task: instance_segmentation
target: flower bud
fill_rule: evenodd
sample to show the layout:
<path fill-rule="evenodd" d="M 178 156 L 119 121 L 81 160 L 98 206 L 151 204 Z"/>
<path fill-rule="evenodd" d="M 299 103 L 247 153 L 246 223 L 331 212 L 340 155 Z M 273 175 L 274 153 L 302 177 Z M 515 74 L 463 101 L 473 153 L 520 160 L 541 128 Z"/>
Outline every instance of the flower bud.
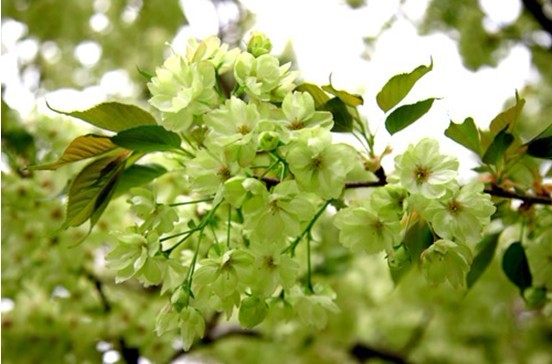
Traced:
<path fill-rule="evenodd" d="M 265 131 L 259 134 L 259 146 L 262 150 L 266 151 L 270 151 L 273 150 L 278 147 L 278 146 L 280 142 L 280 136 L 277 132 L 271 131 Z"/>
<path fill-rule="evenodd" d="M 270 53 L 272 46 L 270 39 L 263 34 L 262 33 L 254 32 L 251 37 L 247 45 L 247 51 L 253 55 L 253 56 L 258 57 L 265 54 Z"/>

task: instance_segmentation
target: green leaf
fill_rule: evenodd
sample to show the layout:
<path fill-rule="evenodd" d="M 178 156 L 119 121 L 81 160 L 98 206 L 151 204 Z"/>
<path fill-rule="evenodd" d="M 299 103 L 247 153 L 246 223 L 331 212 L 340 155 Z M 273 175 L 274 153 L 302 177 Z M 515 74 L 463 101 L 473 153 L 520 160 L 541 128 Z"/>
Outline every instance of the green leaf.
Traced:
<path fill-rule="evenodd" d="M 485 236 L 483 240 L 478 244 L 477 248 L 478 252 L 473 261 L 469 273 L 467 274 L 466 281 L 468 289 L 472 287 L 473 285 L 479 278 L 487 268 L 491 262 L 493 258 L 496 248 L 498 241 L 499 234 L 494 234 Z"/>
<path fill-rule="evenodd" d="M 86 166 L 74 179 L 69 190 L 66 219 L 63 225 L 64 228 L 80 225 L 89 219 L 93 217 L 92 223 L 96 222 L 107 205 L 111 197 L 119 175 L 123 171 L 128 151 L 117 155 L 104 157 L 94 161 Z"/>
<path fill-rule="evenodd" d="M 66 112 L 54 109 L 47 104 L 50 109 L 58 113 L 78 118 L 100 128 L 112 131 L 117 132 L 143 125 L 155 125 L 157 124 L 154 118 L 151 114 L 137 106 L 115 102 L 107 102 L 94 106 L 93 108 L 83 111 L 78 111 Z"/>
<path fill-rule="evenodd" d="M 516 104 L 512 107 L 500 113 L 491 121 L 490 126 L 490 130 L 492 135 L 497 135 L 501 131 L 505 129 L 512 130 L 513 127 L 523 108 L 525 104 L 525 99 L 520 99 L 518 94 L 516 91 Z"/>
<path fill-rule="evenodd" d="M 409 73 L 399 74 L 392 77 L 383 87 L 376 97 L 376 100 L 378 105 L 382 111 L 386 112 L 396 106 L 407 95 L 418 80 L 433 69 L 433 60 L 431 60 L 430 66 L 421 65 Z"/>
<path fill-rule="evenodd" d="M 180 147 L 181 140 L 178 134 L 167 130 L 159 125 L 145 125 L 122 131 L 112 137 L 111 140 L 116 145 L 132 150 L 142 152 L 148 152 L 174 150 Z"/>
<path fill-rule="evenodd" d="M 552 123 L 548 127 L 535 138 L 527 143 L 527 151 L 526 153 L 534 157 L 546 159 L 552 159 Z"/>
<path fill-rule="evenodd" d="M 345 103 L 338 97 L 334 97 L 325 103 L 321 109 L 332 113 L 334 121 L 334 125 L 331 131 L 336 132 L 351 132 L 353 129 L 353 118 L 348 109 Z"/>
<path fill-rule="evenodd" d="M 124 170 L 119 177 L 118 183 L 113 197 L 115 198 L 127 192 L 132 188 L 141 186 L 146 184 L 166 173 L 168 171 L 163 166 L 156 164 L 147 164 L 145 165 L 132 165 Z"/>
<path fill-rule="evenodd" d="M 71 163 L 98 156 L 113 150 L 118 146 L 112 143 L 109 137 L 91 134 L 80 136 L 73 140 L 66 149 L 61 156 L 56 162 L 34 166 L 30 169 L 49 170 L 54 170 Z"/>
<path fill-rule="evenodd" d="M 445 131 L 445 135 L 456 142 L 479 155 L 481 155 L 481 144 L 478 130 L 472 118 L 468 116 L 462 124 L 457 124 L 451 121 L 448 128 Z"/>
<path fill-rule="evenodd" d="M 358 95 L 354 95 L 349 93 L 345 91 L 335 89 L 331 84 L 330 85 L 326 85 L 322 86 L 322 89 L 327 92 L 337 97 L 347 105 L 350 106 L 355 107 L 363 104 L 363 100 L 362 96 Z"/>
<path fill-rule="evenodd" d="M 392 135 L 405 128 L 412 124 L 429 111 L 435 99 L 431 98 L 412 104 L 404 105 L 396 109 L 386 118 L 385 125 L 388 132 Z"/>
<path fill-rule="evenodd" d="M 149 81 L 155 76 L 152 73 L 142 69 L 141 68 L 137 66 L 137 69 L 141 76 L 142 75 L 148 81 Z"/>
<path fill-rule="evenodd" d="M 296 91 L 304 92 L 308 92 L 314 98 L 316 110 L 320 108 L 331 98 L 318 86 L 313 84 L 307 83 L 303 83 L 295 88 Z"/>
<path fill-rule="evenodd" d="M 513 135 L 507 132 L 508 126 L 507 126 L 498 133 L 489 146 L 482 158 L 482 161 L 487 164 L 493 165 L 497 163 L 504 154 L 510 145 L 513 143 L 514 139 Z"/>
<path fill-rule="evenodd" d="M 509 246 L 504 255 L 502 263 L 502 268 L 509 280 L 523 291 L 524 290 L 532 285 L 532 278 L 525 252 L 521 243 L 516 241 Z"/>

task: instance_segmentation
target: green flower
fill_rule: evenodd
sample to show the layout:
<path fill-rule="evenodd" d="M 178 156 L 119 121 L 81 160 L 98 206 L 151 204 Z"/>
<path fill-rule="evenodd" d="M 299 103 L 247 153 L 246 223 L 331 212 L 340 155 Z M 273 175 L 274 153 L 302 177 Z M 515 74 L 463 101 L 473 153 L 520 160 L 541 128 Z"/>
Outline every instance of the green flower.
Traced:
<path fill-rule="evenodd" d="M 252 98 L 264 101 L 281 101 L 287 93 L 291 91 L 295 86 L 293 82 L 297 76 L 297 72 L 289 72 L 290 65 L 289 63 L 282 66 L 281 67 L 277 58 L 269 54 L 262 55 L 256 58 L 251 53 L 243 53 L 237 58 L 234 70 L 235 78 L 239 86 Z"/>
<path fill-rule="evenodd" d="M 469 273 L 472 256 L 470 249 L 466 245 L 457 244 L 449 240 L 442 239 L 435 242 L 421 254 L 422 269 L 426 278 L 430 283 L 439 284 L 448 280 L 453 287 L 458 288 L 464 287 L 466 282 L 466 274 Z"/>
<path fill-rule="evenodd" d="M 175 209 L 166 205 L 157 203 L 155 194 L 152 190 L 145 188 L 134 188 L 130 190 L 133 195 L 128 201 L 131 205 L 131 210 L 135 212 L 138 217 L 144 220 L 140 228 L 142 232 L 152 231 L 156 230 L 159 235 L 172 231 L 174 227 L 174 225 L 179 219 Z"/>
<path fill-rule="evenodd" d="M 313 97 L 308 92 L 294 92 L 286 94 L 282 104 L 282 110 L 286 119 L 283 123 L 286 128 L 290 130 L 298 130 L 307 127 L 313 127 L 319 125 L 327 130 L 331 130 L 333 123 L 333 118 L 331 113 L 326 111 L 315 111 L 315 105 Z"/>
<path fill-rule="evenodd" d="M 363 207 L 346 208 L 338 211 L 334 219 L 334 225 L 340 230 L 339 237 L 341 244 L 351 249 L 355 252 L 363 251 L 369 254 L 377 253 L 381 251 L 391 249 L 400 242 L 401 236 L 401 228 L 399 219 L 394 211 L 375 211 L 371 206 L 361 206 Z"/>
<path fill-rule="evenodd" d="M 425 138 L 419 142 L 416 146 L 410 145 L 404 153 L 395 158 L 395 164 L 396 172 L 402 185 L 411 193 L 420 193 L 427 197 L 433 198 L 443 196 L 449 187 L 455 180 L 457 176 L 458 162 L 455 158 L 443 155 L 439 153 L 439 145 L 436 140 Z"/>
<path fill-rule="evenodd" d="M 186 168 L 191 180 L 192 186 L 196 192 L 210 195 L 219 191 L 224 183 L 234 175 L 237 174 L 238 168 L 234 163 L 230 163 L 224 156 L 222 150 L 215 150 L 215 153 L 205 149 L 201 149 L 197 154 L 195 158 L 188 162 Z"/>
<path fill-rule="evenodd" d="M 397 218 L 402 218 L 405 208 L 405 201 L 408 195 L 406 190 L 403 187 L 396 185 L 389 184 L 382 187 L 376 188 L 370 197 L 370 204 L 375 211 L 387 211 L 396 214 Z"/>
<path fill-rule="evenodd" d="M 239 49 L 235 48 L 229 51 L 228 48 L 228 44 L 221 44 L 221 40 L 215 36 L 210 36 L 200 42 L 194 38 L 189 39 L 186 49 L 186 58 L 189 64 L 196 63 L 205 60 L 209 61 L 214 67 L 219 75 L 233 69 L 235 61 L 240 52 Z"/>
<path fill-rule="evenodd" d="M 330 132 L 324 129 L 317 128 L 305 138 L 290 145 L 289 150 L 285 157 L 291 171 L 293 173 L 298 184 L 304 191 L 317 193 L 322 199 L 337 198 L 341 195 L 344 187 L 347 174 L 355 167 L 356 155 L 355 151 L 351 146 L 343 144 L 331 144 L 331 136 Z"/>
<path fill-rule="evenodd" d="M 244 202 L 242 207 L 245 220 L 244 224 L 252 239 L 279 241 L 284 237 L 296 236 L 300 233 L 303 222 L 310 220 L 314 213 L 314 208 L 312 203 L 309 198 L 300 192 L 295 181 L 285 181 L 278 184 L 270 194 L 266 193 L 256 193 L 251 198 Z"/>
<path fill-rule="evenodd" d="M 247 51 L 253 55 L 253 56 L 258 57 L 268 53 L 272 50 L 272 44 L 269 38 L 265 34 L 258 32 L 252 32 L 251 36 L 247 44 Z"/>
<path fill-rule="evenodd" d="M 188 129 L 192 122 L 194 115 L 200 115 L 206 113 L 219 104 L 219 97 L 214 88 L 216 80 L 214 67 L 208 60 L 190 64 L 180 55 L 175 54 L 168 58 L 162 66 L 156 70 L 156 74 L 147 85 L 153 97 L 149 99 L 150 104 L 162 112 L 162 125 L 171 130 L 180 131 Z"/>
<path fill-rule="evenodd" d="M 491 201 L 490 195 L 483 193 L 484 184 L 475 182 L 466 185 L 461 188 L 454 191 L 448 191 L 446 195 L 439 200 L 432 200 L 426 209 L 425 213 L 432 224 L 434 231 L 441 237 L 451 240 L 455 239 L 464 243 L 477 243 L 481 238 L 482 229 L 490 223 L 490 218 L 496 209 Z"/>
<path fill-rule="evenodd" d="M 250 246 L 251 251 L 255 258 L 249 270 L 245 271 L 244 280 L 250 288 L 252 293 L 260 297 L 268 297 L 273 294 L 277 287 L 281 286 L 285 289 L 289 289 L 295 284 L 299 270 L 299 265 L 287 254 L 282 254 L 282 245 L 276 242 L 262 241 L 263 242 L 255 241 Z"/>
<path fill-rule="evenodd" d="M 334 302 L 336 295 L 329 287 L 318 284 L 314 286 L 314 291 L 310 294 L 306 294 L 298 286 L 294 286 L 289 293 L 289 301 L 297 311 L 299 318 L 303 323 L 319 330 L 324 328 L 327 323 L 327 316 L 328 312 L 339 313 L 339 308 Z"/>

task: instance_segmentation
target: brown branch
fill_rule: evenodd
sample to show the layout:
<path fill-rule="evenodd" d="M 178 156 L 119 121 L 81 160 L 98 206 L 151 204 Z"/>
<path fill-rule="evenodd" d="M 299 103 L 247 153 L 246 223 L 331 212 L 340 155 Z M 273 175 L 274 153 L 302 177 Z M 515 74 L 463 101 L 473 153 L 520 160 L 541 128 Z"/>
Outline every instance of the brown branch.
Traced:
<path fill-rule="evenodd" d="M 356 343 L 350 350 L 350 354 L 361 363 L 374 358 L 381 359 L 387 362 L 397 364 L 408 364 L 407 360 L 398 354 L 390 352 L 384 351 L 370 347 L 364 344 Z"/>
<path fill-rule="evenodd" d="M 495 185 L 490 186 L 483 191 L 493 196 L 505 198 L 521 200 L 524 203 L 528 205 L 537 204 L 552 205 L 552 197 L 548 196 L 521 195 L 504 189 Z"/>

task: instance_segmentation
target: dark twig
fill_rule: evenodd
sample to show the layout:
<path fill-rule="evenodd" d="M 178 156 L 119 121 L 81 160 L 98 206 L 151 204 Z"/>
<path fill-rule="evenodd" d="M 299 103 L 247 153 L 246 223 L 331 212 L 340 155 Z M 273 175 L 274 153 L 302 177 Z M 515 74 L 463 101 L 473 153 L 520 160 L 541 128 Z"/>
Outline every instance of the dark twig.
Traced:
<path fill-rule="evenodd" d="M 495 185 L 490 186 L 483 191 L 493 196 L 520 200 L 524 202 L 525 204 L 530 205 L 535 204 L 552 205 L 552 198 L 549 196 L 544 196 L 522 195 L 504 189 Z"/>
<path fill-rule="evenodd" d="M 541 26 L 542 28 L 552 36 L 552 19 L 548 18 L 544 10 L 544 5 L 542 5 L 536 0 L 522 0 L 525 8 Z"/>
<path fill-rule="evenodd" d="M 403 357 L 398 354 L 377 349 L 368 346 L 360 343 L 356 343 L 350 350 L 350 354 L 355 358 L 361 363 L 365 362 L 366 360 L 375 358 L 384 360 L 384 361 L 396 364 L 407 364 L 408 362 Z"/>

